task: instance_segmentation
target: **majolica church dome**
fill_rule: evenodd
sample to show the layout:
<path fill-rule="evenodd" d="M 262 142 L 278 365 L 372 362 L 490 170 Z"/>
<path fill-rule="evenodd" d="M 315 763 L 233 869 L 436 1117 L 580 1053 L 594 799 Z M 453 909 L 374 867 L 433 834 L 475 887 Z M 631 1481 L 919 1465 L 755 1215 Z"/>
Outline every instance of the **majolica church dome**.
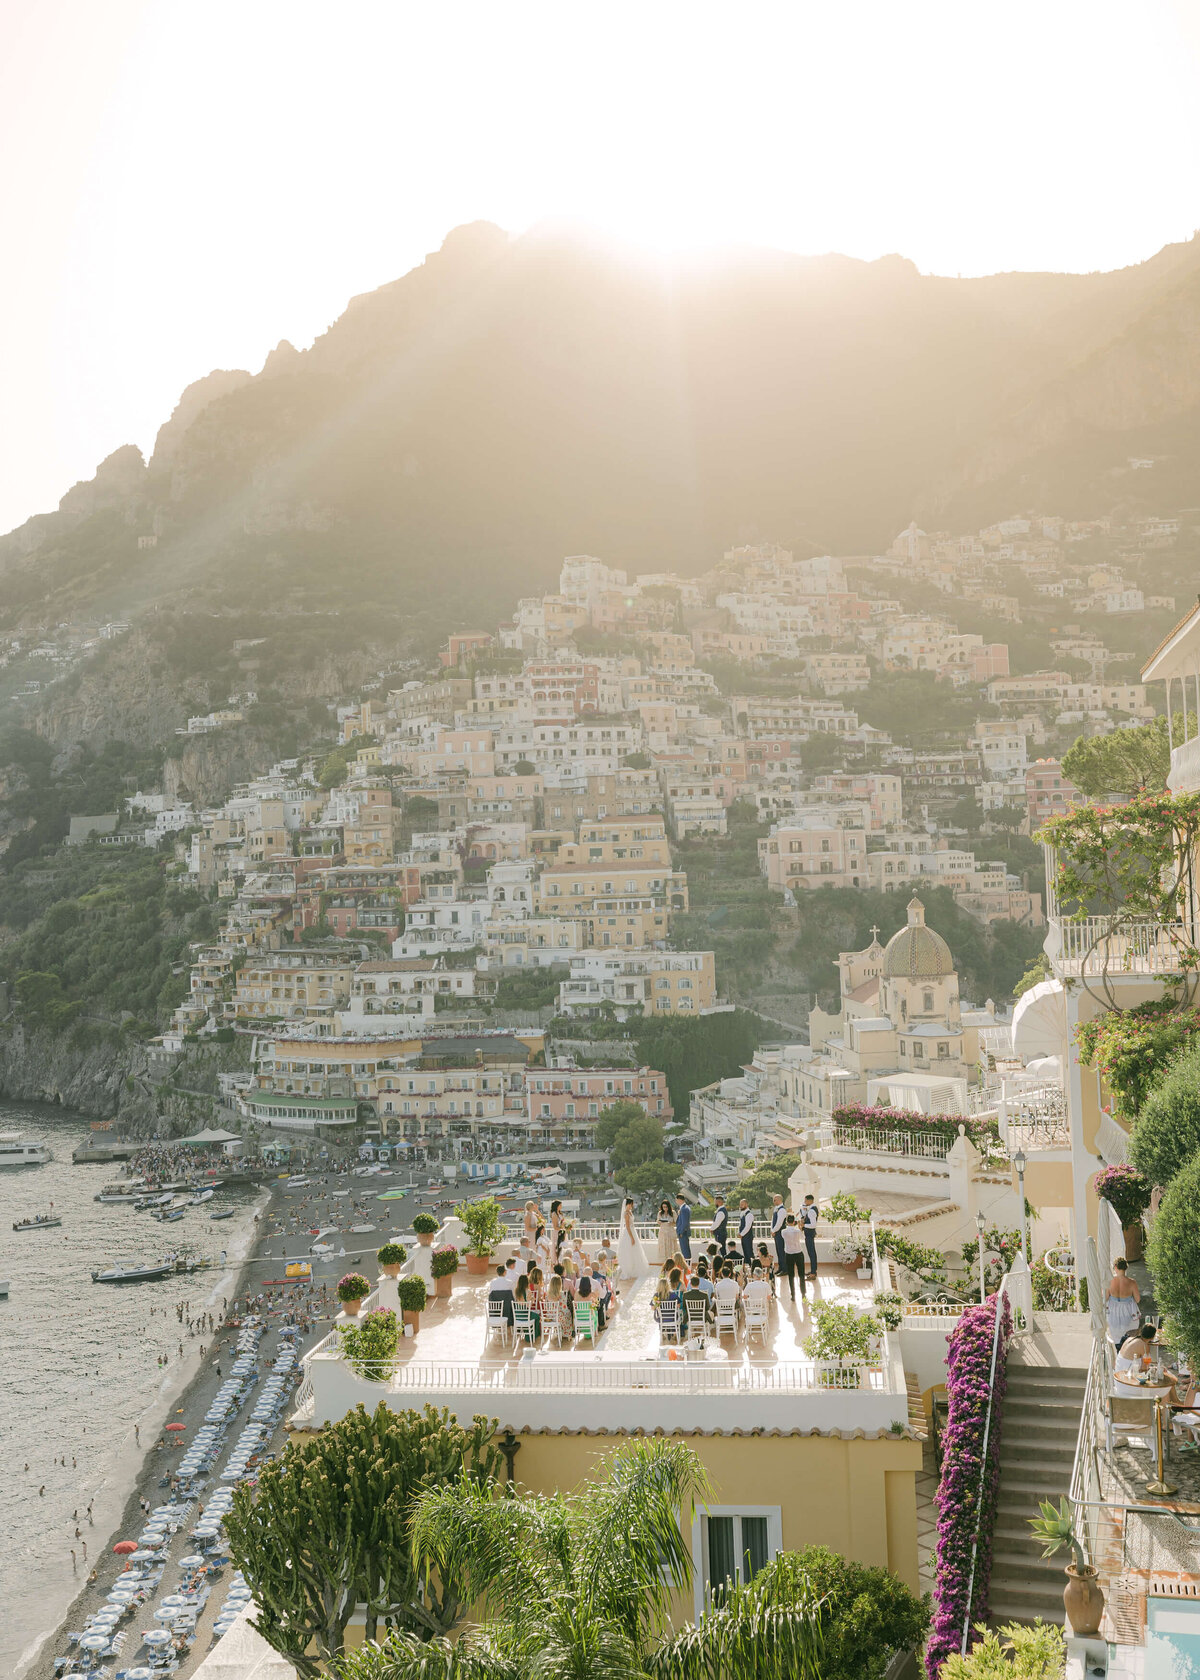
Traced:
<path fill-rule="evenodd" d="M 914 895 L 907 907 L 908 923 L 888 941 L 884 952 L 883 975 L 885 979 L 923 980 L 944 978 L 954 973 L 954 963 L 950 949 L 942 936 L 925 925 L 925 912 L 921 900 Z"/>

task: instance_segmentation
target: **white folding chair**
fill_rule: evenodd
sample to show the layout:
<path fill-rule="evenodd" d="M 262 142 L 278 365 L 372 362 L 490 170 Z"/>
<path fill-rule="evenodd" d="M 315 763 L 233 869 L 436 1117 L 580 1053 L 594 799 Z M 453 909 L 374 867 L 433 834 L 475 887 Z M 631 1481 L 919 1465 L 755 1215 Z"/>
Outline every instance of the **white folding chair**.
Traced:
<path fill-rule="evenodd" d="M 547 1302 L 543 1310 L 543 1346 L 548 1346 L 552 1338 L 556 1346 L 561 1346 L 566 1332 L 564 1320 L 563 1304 L 561 1300 Z"/>
<path fill-rule="evenodd" d="M 527 1306 L 514 1306 L 513 1337 L 515 1343 L 523 1339 L 531 1348 L 537 1342 L 537 1325 L 533 1309 Z"/>
<path fill-rule="evenodd" d="M 670 1338 L 676 1342 L 680 1339 L 681 1329 L 679 1317 L 678 1303 L 674 1301 L 667 1301 L 662 1303 L 658 1309 L 657 1315 L 660 1332 L 660 1336 L 664 1339 Z"/>
<path fill-rule="evenodd" d="M 509 1336 L 509 1324 L 505 1314 L 505 1303 L 498 1299 L 489 1299 L 487 1303 L 487 1314 L 488 1334 L 489 1338 L 498 1331 L 503 1342 L 507 1347 Z"/>
<path fill-rule="evenodd" d="M 758 1333 L 765 1348 L 767 1340 L 769 1305 L 767 1301 L 752 1301 L 745 1302 L 745 1330 L 747 1343 L 754 1332 Z"/>
<path fill-rule="evenodd" d="M 696 1338 L 704 1340 L 707 1334 L 707 1311 L 705 1302 L 698 1302 L 685 1299 L 684 1304 L 687 1315 L 687 1330 L 689 1340 Z"/>
<path fill-rule="evenodd" d="M 737 1303 L 735 1299 L 722 1300 L 718 1298 L 716 1302 L 715 1331 L 718 1338 L 727 1332 L 737 1338 Z"/>

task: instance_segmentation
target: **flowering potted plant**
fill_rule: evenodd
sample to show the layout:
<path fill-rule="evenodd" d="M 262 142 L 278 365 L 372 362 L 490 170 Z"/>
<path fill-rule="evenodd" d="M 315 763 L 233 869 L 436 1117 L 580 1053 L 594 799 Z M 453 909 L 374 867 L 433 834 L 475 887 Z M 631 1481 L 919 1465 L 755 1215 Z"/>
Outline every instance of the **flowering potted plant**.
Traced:
<path fill-rule="evenodd" d="M 1064 1496 L 1057 1509 L 1052 1501 L 1041 1501 L 1039 1518 L 1029 1520 L 1034 1539 L 1043 1545 L 1043 1557 L 1048 1558 L 1065 1548 L 1071 1552 L 1071 1560 L 1066 1567 L 1068 1584 L 1064 1591 L 1064 1605 L 1073 1633 L 1080 1637 L 1095 1637 L 1099 1632 L 1105 1601 L 1095 1568 L 1087 1564 L 1085 1556 L 1074 1531 L 1073 1514 L 1069 1500 Z"/>
<path fill-rule="evenodd" d="M 413 1229 L 421 1245 L 427 1247 L 432 1245 L 433 1239 L 439 1228 L 439 1221 L 428 1213 L 418 1213 L 412 1220 Z"/>
<path fill-rule="evenodd" d="M 344 1275 L 339 1281 L 336 1287 L 337 1296 L 347 1317 L 355 1317 L 359 1314 L 362 1302 L 371 1291 L 371 1286 L 367 1278 L 361 1274 L 352 1272 Z"/>
<path fill-rule="evenodd" d="M 398 1277 L 402 1266 L 407 1258 L 407 1251 L 402 1244 L 390 1241 L 383 1244 L 377 1251 L 377 1260 L 384 1275 L 394 1278 Z"/>
<path fill-rule="evenodd" d="M 385 1381 L 390 1373 L 399 1338 L 399 1326 L 394 1312 L 389 1309 L 381 1309 L 364 1314 L 355 1324 L 339 1326 L 344 1357 L 357 1374 L 371 1381 Z"/>
<path fill-rule="evenodd" d="M 466 1251 L 468 1273 L 476 1275 L 486 1275 L 489 1258 L 502 1239 L 504 1234 L 499 1205 L 494 1197 L 485 1197 L 476 1201 L 460 1203 L 454 1210 L 469 1238 Z"/>
<path fill-rule="evenodd" d="M 1132 1166 L 1123 1164 L 1107 1167 L 1096 1175 L 1093 1182 L 1097 1195 L 1111 1206 L 1123 1230 L 1126 1259 L 1140 1260 L 1143 1252 L 1143 1231 L 1141 1220 L 1151 1200 L 1151 1187 L 1149 1181 Z"/>
<path fill-rule="evenodd" d="M 858 1234 L 858 1225 L 870 1222 L 872 1210 L 860 1204 L 851 1192 L 839 1192 L 830 1198 L 825 1208 L 826 1219 L 832 1223 L 849 1225 L 849 1235 L 835 1243 L 834 1258 L 840 1264 L 857 1269 L 859 1276 L 870 1276 L 870 1268 Z"/>
<path fill-rule="evenodd" d="M 449 1297 L 452 1291 L 453 1277 L 459 1267 L 459 1251 L 453 1244 L 446 1244 L 434 1249 L 431 1259 L 431 1270 L 436 1287 L 435 1292 L 438 1297 Z"/>
<path fill-rule="evenodd" d="M 419 1328 L 420 1314 L 425 1307 L 427 1299 L 427 1290 L 424 1278 L 418 1275 L 414 1275 L 398 1280 L 398 1291 L 405 1327 L 405 1334 L 416 1335 Z"/>

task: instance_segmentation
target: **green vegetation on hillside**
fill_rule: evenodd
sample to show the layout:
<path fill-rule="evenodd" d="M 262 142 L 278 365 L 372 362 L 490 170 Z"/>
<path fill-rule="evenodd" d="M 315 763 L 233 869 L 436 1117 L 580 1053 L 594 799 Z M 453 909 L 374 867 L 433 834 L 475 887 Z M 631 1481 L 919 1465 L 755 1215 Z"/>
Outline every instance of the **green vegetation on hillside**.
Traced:
<path fill-rule="evenodd" d="M 60 849 L 44 861 L 27 860 L 0 878 L 0 925 L 17 935 L 0 950 L 0 976 L 12 984 L 16 1012 L 31 1023 L 60 1028 L 81 1017 L 118 1021 L 130 1014 L 147 1033 L 156 1030 L 187 991 L 191 942 L 213 938 L 217 925 L 215 909 L 194 888 L 169 881 L 165 859 L 143 848 L 117 849 L 90 846 Z"/>

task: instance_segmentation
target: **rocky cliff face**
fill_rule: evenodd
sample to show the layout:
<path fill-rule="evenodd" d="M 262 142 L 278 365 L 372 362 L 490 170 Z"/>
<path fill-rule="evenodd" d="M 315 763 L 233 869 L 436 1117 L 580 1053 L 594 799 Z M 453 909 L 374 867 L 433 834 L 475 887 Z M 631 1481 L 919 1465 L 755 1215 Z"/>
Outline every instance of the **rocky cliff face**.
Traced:
<path fill-rule="evenodd" d="M 27 1028 L 11 1020 L 0 1026 L 0 1094 L 8 1098 L 58 1103 L 96 1118 L 118 1117 L 132 1127 L 152 1125 L 156 1112 L 152 1055 L 144 1046 L 114 1039 L 73 1050 L 69 1036 Z"/>
<path fill-rule="evenodd" d="M 1001 275 L 963 281 L 924 275 L 896 256 L 871 263 L 738 250 L 668 275 L 571 229 L 541 228 L 515 239 L 486 223 L 458 230 L 410 275 L 358 298 L 306 352 L 281 342 L 258 375 L 222 370 L 188 387 L 146 467 L 135 449 L 118 451 L 59 508 L 0 541 L 0 611 L 18 601 L 73 614 L 109 599 L 138 610 L 194 592 L 218 609 L 364 599 L 424 612 L 443 602 L 467 619 L 552 577 L 564 553 L 588 550 L 619 564 L 705 567 L 730 542 L 768 536 L 856 552 L 882 545 L 923 506 L 940 507 L 958 486 L 1005 485 L 1013 463 L 1073 440 L 1108 439 L 1193 412 L 1200 383 L 1196 322 L 1200 243 L 1170 246 L 1149 262 L 1108 275 Z"/>

